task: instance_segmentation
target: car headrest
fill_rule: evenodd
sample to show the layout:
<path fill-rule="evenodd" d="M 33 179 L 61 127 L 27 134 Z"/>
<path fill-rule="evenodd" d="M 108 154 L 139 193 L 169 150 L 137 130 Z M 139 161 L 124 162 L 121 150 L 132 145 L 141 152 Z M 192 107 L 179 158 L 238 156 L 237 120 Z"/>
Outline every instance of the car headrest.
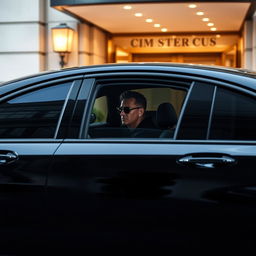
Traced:
<path fill-rule="evenodd" d="M 172 128 L 177 122 L 177 115 L 175 110 L 172 104 L 167 102 L 165 103 L 161 103 L 158 107 L 156 115 L 157 125 L 158 123 L 159 128 L 164 129 Z"/>

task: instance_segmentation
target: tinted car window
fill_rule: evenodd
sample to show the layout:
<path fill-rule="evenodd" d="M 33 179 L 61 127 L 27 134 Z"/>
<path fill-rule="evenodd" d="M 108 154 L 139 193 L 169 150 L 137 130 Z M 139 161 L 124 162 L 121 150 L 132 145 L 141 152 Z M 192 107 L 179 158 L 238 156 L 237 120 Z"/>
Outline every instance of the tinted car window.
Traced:
<path fill-rule="evenodd" d="M 64 83 L 30 92 L 22 95 L 0 104 L 0 138 L 53 138 L 60 114 L 65 100 L 70 87 L 72 83 Z"/>
<path fill-rule="evenodd" d="M 212 124 L 211 126 L 210 139 L 231 140 L 256 140 L 256 101 L 253 97 L 245 95 L 244 94 L 221 88 L 217 88 L 217 90 L 213 113 Z"/>
<path fill-rule="evenodd" d="M 209 118 L 211 110 L 212 100 L 214 90 L 214 86 L 210 84 L 196 82 L 193 88 L 187 104 L 182 121 L 179 128 L 179 132 L 176 139 L 206 139 L 207 135 L 207 131 L 209 123 Z"/>

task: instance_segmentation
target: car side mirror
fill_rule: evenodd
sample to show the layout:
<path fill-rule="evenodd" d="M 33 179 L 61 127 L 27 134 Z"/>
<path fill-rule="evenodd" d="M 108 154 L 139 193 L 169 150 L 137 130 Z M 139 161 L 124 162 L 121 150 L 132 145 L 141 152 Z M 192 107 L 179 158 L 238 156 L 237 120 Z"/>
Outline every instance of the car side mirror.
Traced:
<path fill-rule="evenodd" d="M 95 113 L 91 113 L 90 118 L 90 123 L 94 123 L 96 120 L 96 114 Z"/>

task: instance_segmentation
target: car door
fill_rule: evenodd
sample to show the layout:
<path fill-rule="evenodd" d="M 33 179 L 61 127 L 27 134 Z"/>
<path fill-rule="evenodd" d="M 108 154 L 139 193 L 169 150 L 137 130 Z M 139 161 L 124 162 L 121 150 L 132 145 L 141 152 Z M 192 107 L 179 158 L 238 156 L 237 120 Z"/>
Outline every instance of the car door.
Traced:
<path fill-rule="evenodd" d="M 41 83 L 34 85 L 27 85 L 21 89 L 17 88 L 14 92 L 8 92 L 5 96 L 0 98 L 0 203 L 1 207 L 0 216 L 0 249 L 1 253 L 19 253 L 22 248 L 31 249 L 36 242 L 41 241 L 47 228 L 46 217 L 47 212 L 46 205 L 45 189 L 49 167 L 53 155 L 63 139 L 59 137 L 59 133 L 64 133 L 65 127 L 65 117 L 74 100 L 72 97 L 76 94 L 82 81 L 71 79 L 62 80 Z"/>
<path fill-rule="evenodd" d="M 213 128 L 219 121 L 214 113 L 222 112 L 218 102 L 224 98 L 219 95 L 219 88 L 225 88 L 225 84 L 216 84 L 212 81 L 192 78 L 188 80 L 180 75 L 178 81 L 187 86 L 187 93 L 182 105 L 174 137 L 169 139 L 138 138 L 134 139 L 120 138 L 95 139 L 83 137 L 86 132 L 97 86 L 102 85 L 92 79 L 87 85 L 87 93 L 82 95 L 86 99 L 83 131 L 79 139 L 66 139 L 56 151 L 48 180 L 48 188 L 53 216 L 59 216 L 52 219 L 52 236 L 57 236 L 59 245 L 67 240 L 77 248 L 103 250 L 128 246 L 132 248 L 162 249 L 173 248 L 182 250 L 182 246 L 187 246 L 192 249 L 207 248 L 214 244 L 215 248 L 229 247 L 235 242 L 254 248 L 253 237 L 244 236 L 252 227 L 248 217 L 255 215 L 255 207 L 247 200 L 253 194 L 255 154 L 255 141 L 241 139 L 217 138 Z M 129 77 L 123 75 L 122 79 L 127 83 Z M 249 117 L 255 121 L 254 111 Z M 158 74 L 158 79 L 163 83 L 163 77 Z M 251 105 L 256 104 L 253 97 Z M 170 81 L 177 79 L 170 76 Z M 242 92 L 237 91 L 238 98 Z M 255 96 L 248 92 L 250 98 Z M 110 86 L 112 94 L 115 90 Z M 217 129 L 219 133 L 223 127 Z"/>

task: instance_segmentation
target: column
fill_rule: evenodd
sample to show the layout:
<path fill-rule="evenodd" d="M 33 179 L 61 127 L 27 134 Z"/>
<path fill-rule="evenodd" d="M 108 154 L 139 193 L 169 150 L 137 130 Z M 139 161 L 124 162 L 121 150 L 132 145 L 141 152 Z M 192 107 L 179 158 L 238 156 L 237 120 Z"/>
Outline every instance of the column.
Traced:
<path fill-rule="evenodd" d="M 0 0 L 0 33 L 1 37 L 0 50 L 0 68 L 1 72 L 0 81 L 1 82 L 32 74 L 40 71 L 45 70 L 45 55 L 46 55 L 44 39 L 45 35 L 45 15 L 44 0 Z"/>
<path fill-rule="evenodd" d="M 252 30 L 253 24 L 251 20 L 246 20 L 244 24 L 243 36 L 244 40 L 243 60 L 243 68 L 248 69 L 252 69 Z"/>

